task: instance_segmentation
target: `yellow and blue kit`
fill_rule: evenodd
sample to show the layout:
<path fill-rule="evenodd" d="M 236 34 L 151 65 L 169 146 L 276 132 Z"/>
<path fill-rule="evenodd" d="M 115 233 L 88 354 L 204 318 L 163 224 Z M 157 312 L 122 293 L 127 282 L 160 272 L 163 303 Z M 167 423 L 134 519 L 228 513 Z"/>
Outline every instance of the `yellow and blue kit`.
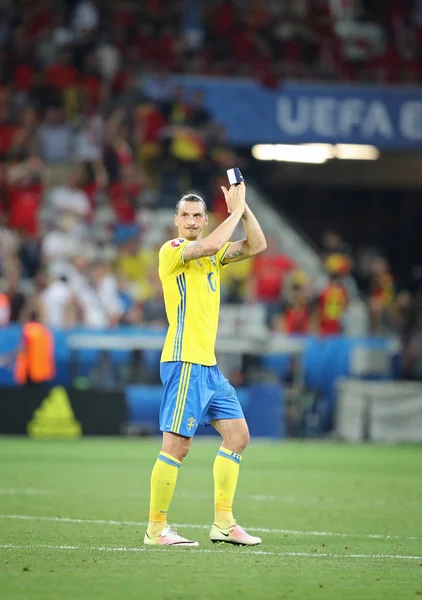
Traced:
<path fill-rule="evenodd" d="M 214 347 L 217 333 L 220 301 L 220 271 L 230 243 L 225 244 L 215 256 L 198 258 L 184 263 L 183 252 L 189 241 L 179 238 L 163 244 L 159 254 L 159 274 L 162 284 L 167 315 L 169 326 L 161 358 L 161 379 L 164 386 L 164 393 L 160 413 L 160 429 L 192 438 L 199 424 L 206 424 L 213 420 L 224 419 L 243 418 L 243 413 L 234 389 L 220 371 L 216 363 Z"/>

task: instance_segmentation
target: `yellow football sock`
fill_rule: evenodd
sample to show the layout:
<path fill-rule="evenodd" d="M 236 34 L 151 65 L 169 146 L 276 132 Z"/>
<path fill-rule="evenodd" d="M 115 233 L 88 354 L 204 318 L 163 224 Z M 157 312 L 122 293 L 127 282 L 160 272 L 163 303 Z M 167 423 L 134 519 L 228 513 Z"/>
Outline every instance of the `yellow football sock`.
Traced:
<path fill-rule="evenodd" d="M 181 462 L 167 453 L 160 452 L 151 475 L 151 494 L 150 503 L 149 522 L 147 532 L 150 537 L 157 537 L 167 525 L 167 514 L 172 498 L 176 484 L 178 472 Z"/>
<path fill-rule="evenodd" d="M 218 527 L 227 528 L 236 523 L 232 511 L 233 500 L 237 484 L 241 459 L 241 455 L 221 447 L 220 448 L 215 459 L 213 471 L 214 479 L 215 518 L 214 522 Z"/>

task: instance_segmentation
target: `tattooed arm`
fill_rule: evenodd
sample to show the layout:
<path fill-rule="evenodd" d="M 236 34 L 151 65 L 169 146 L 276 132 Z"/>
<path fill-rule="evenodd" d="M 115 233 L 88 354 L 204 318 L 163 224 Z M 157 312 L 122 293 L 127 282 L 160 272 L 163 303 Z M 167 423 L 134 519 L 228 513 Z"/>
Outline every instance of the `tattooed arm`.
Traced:
<path fill-rule="evenodd" d="M 183 262 L 185 262 L 206 256 L 213 256 L 229 241 L 245 210 L 245 186 L 242 184 L 238 186 L 232 186 L 229 191 L 230 197 L 232 203 L 233 209 L 227 219 L 216 228 L 213 232 L 203 239 L 191 242 L 184 247 L 183 258 Z"/>
<path fill-rule="evenodd" d="M 223 264 L 226 264 L 230 262 L 237 262 L 253 256 L 265 250 L 267 246 L 264 234 L 256 218 L 253 214 L 250 208 L 246 205 L 242 219 L 246 234 L 246 239 L 231 243 L 231 244 L 223 259 Z"/>

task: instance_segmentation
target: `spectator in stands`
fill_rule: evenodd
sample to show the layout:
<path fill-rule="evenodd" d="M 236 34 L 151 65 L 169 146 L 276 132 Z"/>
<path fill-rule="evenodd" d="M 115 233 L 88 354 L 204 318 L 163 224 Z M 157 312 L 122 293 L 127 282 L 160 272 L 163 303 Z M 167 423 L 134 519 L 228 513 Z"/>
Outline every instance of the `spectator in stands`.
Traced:
<path fill-rule="evenodd" d="M 10 323 L 11 315 L 11 310 L 9 296 L 5 293 L 0 291 L 0 327 L 8 327 Z"/>
<path fill-rule="evenodd" d="M 82 324 L 89 328 L 105 328 L 114 327 L 118 324 L 123 313 L 123 308 L 118 295 L 118 285 L 117 280 L 112 274 L 107 263 L 98 260 L 91 268 L 89 281 L 90 285 L 80 290 L 77 296 L 82 318 Z"/>
<path fill-rule="evenodd" d="M 72 28 L 76 37 L 80 37 L 87 32 L 91 33 L 98 29 L 99 23 L 99 13 L 95 3 L 90 0 L 79 0 L 76 4 L 72 16 Z"/>
<path fill-rule="evenodd" d="M 104 148 L 105 126 L 103 117 L 95 110 L 95 106 L 91 105 L 87 109 L 75 139 L 75 151 L 74 155 L 77 162 L 97 162 L 102 159 Z"/>
<path fill-rule="evenodd" d="M 0 213 L 0 275 L 2 275 L 6 272 L 7 264 L 12 260 L 16 258 L 19 245 L 18 237 L 15 232 L 5 225 L 6 216 Z"/>
<path fill-rule="evenodd" d="M 75 294 L 80 290 L 88 286 L 89 286 L 89 272 L 90 264 L 88 259 L 86 255 L 80 254 L 78 253 L 73 259 L 71 263 L 71 267 L 69 270 L 68 281 L 69 279 L 69 284 L 74 294 Z"/>
<path fill-rule="evenodd" d="M 125 110 L 120 108 L 114 111 L 108 121 L 106 127 L 106 142 L 104 150 L 104 163 L 107 173 L 109 181 L 112 183 L 118 182 L 121 178 L 123 168 L 133 163 L 133 152 L 132 147 L 129 141 L 129 130 L 128 121 L 125 116 Z"/>
<path fill-rule="evenodd" d="M 402 370 L 404 377 L 408 379 L 422 381 L 422 312 L 418 312 L 416 315 L 414 326 L 410 335 L 404 345 Z"/>
<path fill-rule="evenodd" d="M 323 255 L 325 258 L 332 254 L 342 254 L 350 257 L 351 251 L 350 245 L 345 242 L 342 238 L 340 233 L 335 230 L 331 229 L 325 231 L 322 238 L 322 247 Z"/>
<path fill-rule="evenodd" d="M 205 93 L 201 90 L 197 90 L 194 94 L 190 106 L 190 114 L 188 118 L 187 123 L 192 127 L 200 129 L 205 127 L 210 124 L 211 120 L 211 115 L 210 111 L 206 108 L 205 103 Z"/>
<path fill-rule="evenodd" d="M 390 332 L 393 326 L 393 316 L 395 292 L 394 285 L 394 279 L 390 271 L 388 263 L 383 257 L 378 257 L 373 260 L 371 268 L 370 293 L 369 306 L 370 310 L 371 328 L 372 332 L 377 334 Z"/>
<path fill-rule="evenodd" d="M 27 153 L 34 149 L 34 144 L 38 123 L 36 111 L 31 107 L 25 107 L 18 113 L 18 126 L 12 140 L 10 147 L 10 152 L 23 152 Z"/>
<path fill-rule="evenodd" d="M 62 97 L 61 92 L 49 84 L 46 80 L 44 71 L 34 73 L 33 85 L 27 93 L 26 102 L 39 113 L 42 113 L 51 107 L 62 107 Z"/>
<path fill-rule="evenodd" d="M 312 315 L 310 291 L 310 281 L 307 274 L 299 270 L 295 270 L 288 275 L 281 305 L 281 310 L 275 317 L 271 325 L 274 330 L 289 335 L 305 335 L 311 333 L 312 329 Z"/>
<path fill-rule="evenodd" d="M 343 243 L 337 233 L 332 238 L 332 243 L 327 242 L 326 247 L 327 251 L 331 248 L 337 248 L 341 251 L 323 253 L 323 258 L 325 258 L 325 266 L 330 264 L 337 265 L 341 272 L 341 278 L 342 284 L 346 289 L 349 301 L 355 300 L 359 298 L 359 292 L 357 284 L 352 272 L 353 263 L 349 253 L 351 251 L 350 246 Z M 316 294 L 320 293 L 329 283 L 329 271 L 326 269 L 324 273 L 316 280 L 314 287 Z"/>
<path fill-rule="evenodd" d="M 81 223 L 86 222 L 90 214 L 91 210 L 90 202 L 87 193 L 80 188 L 80 169 L 75 169 L 69 172 L 66 184 L 53 187 L 48 195 L 49 205 L 54 212 L 55 217 L 54 221 L 59 221 L 64 217 L 68 216 Z"/>
<path fill-rule="evenodd" d="M 233 262 L 229 268 L 220 270 L 220 281 L 222 297 L 222 301 L 231 304 L 241 304 L 245 302 L 251 294 L 251 277 L 254 266 L 253 260 L 244 260 L 246 261 Z M 223 220 L 227 217 L 227 205 L 223 198 L 224 206 L 221 207 L 221 212 L 217 217 L 218 221 Z M 225 185 L 225 178 L 221 179 L 220 184 Z M 215 226 L 210 223 L 209 227 L 210 229 Z M 243 232 L 237 237 L 242 238 Z"/>
<path fill-rule="evenodd" d="M 5 275 L 4 292 L 8 298 L 10 310 L 10 323 L 18 323 L 22 322 L 23 313 L 25 308 L 26 300 L 26 296 L 20 289 L 21 269 L 19 264 L 16 260 L 8 264 L 6 268 Z"/>
<path fill-rule="evenodd" d="M 169 101 L 172 95 L 174 84 L 170 82 L 168 73 L 165 69 L 161 69 L 154 74 L 146 78 L 141 84 L 141 88 L 146 98 L 159 106 Z"/>
<path fill-rule="evenodd" d="M 38 146 L 40 156 L 48 163 L 62 163 L 67 162 L 71 159 L 73 148 L 73 136 L 71 128 L 65 120 L 64 112 L 62 108 L 47 108 L 44 121 L 41 125 L 38 131 Z"/>
<path fill-rule="evenodd" d="M 118 295 L 122 309 L 122 313 L 120 319 L 120 324 L 127 325 L 140 324 L 142 317 L 142 310 L 141 303 L 137 302 L 131 294 L 130 291 L 130 287 L 128 282 L 123 275 L 120 274 L 117 278 L 118 284 Z"/>
<path fill-rule="evenodd" d="M 41 293 L 39 299 L 39 308 L 43 323 L 50 327 L 60 329 L 65 329 L 76 325 L 76 305 L 73 293 L 66 276 L 62 276 L 57 279 L 50 279 L 46 287 Z"/>
<path fill-rule="evenodd" d="M 74 33 L 68 25 L 64 17 L 63 13 L 56 13 L 54 16 L 54 20 L 52 30 L 52 38 L 57 48 L 61 48 L 71 46 L 75 39 Z"/>
<path fill-rule="evenodd" d="M 109 83 L 113 82 L 119 70 L 121 62 L 121 57 L 118 49 L 114 42 L 113 35 L 110 40 L 104 35 L 96 49 L 96 55 L 98 64 L 98 68 L 102 78 Z"/>
<path fill-rule="evenodd" d="M 55 64 L 59 54 L 59 46 L 55 39 L 54 32 L 48 29 L 44 29 L 39 34 L 35 50 L 35 54 L 38 65 L 43 69 L 48 69 L 54 64 Z"/>
<path fill-rule="evenodd" d="M 190 109 L 185 97 L 185 91 L 183 86 L 178 85 L 174 90 L 173 94 L 169 101 L 163 104 L 163 112 L 169 125 L 183 125 L 187 124 L 190 114 Z"/>
<path fill-rule="evenodd" d="M 142 181 L 139 173 L 134 164 L 133 162 L 121 169 L 121 180 L 110 185 L 110 200 L 115 213 L 116 221 L 121 224 L 124 223 L 130 224 L 135 222 L 136 210 L 138 208 L 142 189 Z"/>
<path fill-rule="evenodd" d="M 277 238 L 272 234 L 267 237 L 267 250 L 262 254 L 255 258 L 253 266 L 253 294 L 256 301 L 271 304 L 277 302 L 282 293 L 285 275 L 291 271 L 296 266 L 294 261 L 286 255 L 282 254 L 279 250 Z"/>
<path fill-rule="evenodd" d="M 117 270 L 118 274 L 126 278 L 130 287 L 130 292 L 136 300 L 141 302 L 147 300 L 151 294 L 150 273 L 157 269 L 158 263 L 158 248 L 150 249 L 140 249 L 139 245 L 139 241 L 137 237 L 133 237 L 120 247 L 117 262 Z"/>
<path fill-rule="evenodd" d="M 393 318 L 394 328 L 400 340 L 406 340 L 412 327 L 414 318 L 414 302 L 411 294 L 406 289 L 398 293 L 395 299 L 393 314 Z"/>
<path fill-rule="evenodd" d="M 68 274 L 71 261 L 79 254 L 83 241 L 81 237 L 73 233 L 74 219 L 69 215 L 60 217 L 57 228 L 51 229 L 43 238 L 41 247 L 43 264 L 47 267 L 49 274 L 53 277 L 58 277 Z"/>
<path fill-rule="evenodd" d="M 75 86 L 78 82 L 79 76 L 78 72 L 72 63 L 72 56 L 70 50 L 65 48 L 60 51 L 57 62 L 50 65 L 45 71 L 45 79 L 46 83 L 57 90 L 62 91 Z"/>
<path fill-rule="evenodd" d="M 341 335 L 343 329 L 343 317 L 349 301 L 347 290 L 343 283 L 343 275 L 345 267 L 345 257 L 338 254 L 331 254 L 326 261 L 325 265 L 328 275 L 328 283 L 318 294 L 316 300 L 315 319 L 317 332 L 323 336 Z"/>
<path fill-rule="evenodd" d="M 198 53 L 204 41 L 205 31 L 204 27 L 203 10 L 201 4 L 196 0 L 187 0 L 182 7 L 181 24 L 181 37 L 187 50 L 191 50 Z"/>
<path fill-rule="evenodd" d="M 137 109 L 135 115 L 135 145 L 138 150 L 138 157 L 145 176 L 147 177 L 151 187 L 157 187 L 156 177 L 157 163 L 162 151 L 161 133 L 166 123 L 165 119 L 158 105 L 151 102 L 140 104 Z"/>
<path fill-rule="evenodd" d="M 9 201 L 10 205 L 9 222 L 10 227 L 15 230 L 24 232 L 31 236 L 36 234 L 38 230 L 38 212 L 41 204 L 43 188 L 41 184 L 33 180 L 29 170 L 24 167 L 16 170 L 14 174 L 15 180 L 13 186 L 10 186 L 9 193 Z"/>
<path fill-rule="evenodd" d="M 160 329 L 165 327 L 167 323 L 167 319 L 161 283 L 157 272 L 151 272 L 149 278 L 150 292 L 149 296 L 142 305 L 143 322 L 152 327 L 160 328 Z"/>
<path fill-rule="evenodd" d="M 9 190 L 13 188 L 13 186 L 19 186 L 19 182 L 24 178 L 31 184 L 31 186 L 41 192 L 44 188 L 45 164 L 35 152 L 28 153 L 27 148 L 17 149 L 17 150 L 11 154 L 7 168 L 7 182 L 9 186 Z"/>
<path fill-rule="evenodd" d="M 140 89 L 136 74 L 136 72 L 132 70 L 127 70 L 124 75 L 123 88 L 118 95 L 114 104 L 114 109 L 120 109 L 124 111 L 123 115 L 128 118 L 132 119 L 136 108 L 144 101 L 144 97 Z"/>
<path fill-rule="evenodd" d="M 174 208 L 174 198 L 181 195 L 181 175 L 177 161 L 174 157 L 166 157 L 161 164 L 160 170 L 161 180 L 159 195 L 159 207 L 170 209 Z"/>
<path fill-rule="evenodd" d="M 41 247 L 40 234 L 39 230 L 35 235 L 28 234 L 22 231 L 20 237 L 19 258 L 22 270 L 22 275 L 26 278 L 33 279 L 40 266 L 41 260 Z"/>

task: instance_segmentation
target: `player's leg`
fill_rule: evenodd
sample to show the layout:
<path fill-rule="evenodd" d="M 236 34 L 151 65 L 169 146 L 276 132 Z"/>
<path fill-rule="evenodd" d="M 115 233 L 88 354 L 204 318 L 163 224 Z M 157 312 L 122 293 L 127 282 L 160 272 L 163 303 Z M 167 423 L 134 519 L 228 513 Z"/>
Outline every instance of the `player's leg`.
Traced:
<path fill-rule="evenodd" d="M 215 459 L 213 471 L 214 477 L 214 505 L 215 509 L 214 524 L 211 529 L 210 537 L 213 542 L 223 541 L 235 544 L 254 545 L 261 543 L 261 539 L 247 534 L 236 522 L 233 515 L 233 503 L 237 485 L 243 452 L 249 442 L 249 430 L 239 402 L 234 389 L 226 379 L 220 374 L 221 382 L 216 394 L 208 410 L 211 425 L 220 433 L 223 441 Z"/>
<path fill-rule="evenodd" d="M 212 426 L 218 431 L 222 438 L 222 444 L 218 451 L 215 459 L 213 468 L 214 484 L 214 505 L 215 511 L 214 522 L 218 527 L 226 529 L 232 526 L 236 523 L 233 513 L 233 503 L 238 481 L 241 461 L 243 452 L 249 441 L 249 433 L 247 424 L 244 418 L 237 418 L 233 419 L 225 419 L 215 420 L 211 422 Z"/>
<path fill-rule="evenodd" d="M 196 427 L 190 427 L 186 420 L 186 410 L 194 422 L 195 416 L 199 419 L 201 409 L 196 407 L 199 394 L 198 381 L 198 370 L 199 366 L 180 362 L 173 363 L 163 363 L 161 367 L 161 376 L 164 387 L 164 391 L 160 414 L 160 427 L 163 432 L 163 444 L 152 472 L 151 479 L 151 492 L 149 522 L 147 531 L 144 540 L 146 544 L 175 545 L 197 545 L 197 543 L 179 536 L 167 525 L 167 515 L 175 489 L 178 472 L 183 459 L 187 455 Z"/>
<path fill-rule="evenodd" d="M 151 474 L 150 491 L 150 501 L 149 522 L 147 530 L 148 536 L 152 538 L 158 537 L 163 529 L 167 527 L 167 514 L 169 509 L 176 485 L 178 473 L 180 467 L 183 459 L 187 455 L 192 439 L 179 436 L 169 432 L 164 432 L 162 447 L 159 453 Z"/>

